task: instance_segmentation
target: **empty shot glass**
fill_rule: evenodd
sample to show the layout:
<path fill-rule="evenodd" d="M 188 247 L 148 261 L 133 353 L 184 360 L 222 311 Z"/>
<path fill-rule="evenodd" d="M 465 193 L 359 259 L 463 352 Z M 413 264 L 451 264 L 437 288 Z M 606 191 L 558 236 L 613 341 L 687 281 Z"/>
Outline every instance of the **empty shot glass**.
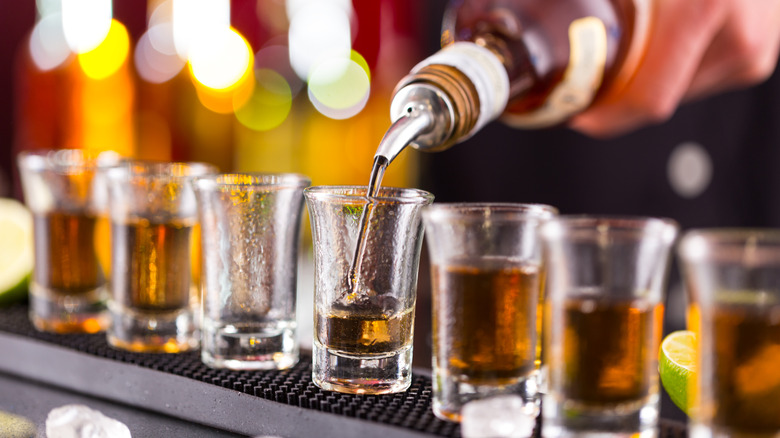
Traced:
<path fill-rule="evenodd" d="M 192 184 L 193 177 L 217 172 L 213 166 L 197 163 L 130 162 L 108 171 L 109 199 L 112 233 L 112 271 L 109 306 L 112 323 L 107 333 L 108 342 L 114 347 L 139 352 L 160 352 L 175 353 L 196 348 L 199 344 L 196 328 L 194 311 L 200 300 L 198 284 L 193 279 L 193 266 L 198 266 L 197 261 L 199 250 L 193 242 L 200 234 L 197 218 L 196 200 Z"/>
<path fill-rule="evenodd" d="M 748 437 L 755 438 L 780 436 L 780 229 L 704 229 L 688 231 L 682 238 L 677 251 L 689 297 L 689 328 L 695 333 L 697 345 L 696 381 L 690 386 L 688 396 L 691 401 L 689 429 L 691 437 Z"/>
<path fill-rule="evenodd" d="M 366 198 L 366 186 L 319 186 L 307 188 L 304 192 L 309 210 L 313 232 L 315 272 L 315 324 L 313 346 L 313 382 L 323 389 L 349 393 L 382 394 L 402 391 L 409 387 L 411 379 L 414 309 L 416 301 L 416 286 L 423 229 L 420 210 L 433 201 L 433 194 L 415 189 L 382 188 L 376 197 Z M 357 242 L 362 234 L 363 243 Z"/>
<path fill-rule="evenodd" d="M 105 255 L 109 253 L 110 238 L 106 209 L 106 189 L 101 179 L 107 169 L 118 164 L 120 159 L 114 152 L 97 153 L 79 149 L 65 149 L 52 151 L 30 151 L 19 154 L 18 160 L 25 201 L 34 216 L 34 271 L 30 285 L 30 317 L 36 329 L 60 333 L 94 333 L 105 329 L 109 321 L 106 312 L 108 265 Z"/>
<path fill-rule="evenodd" d="M 671 249 L 679 227 L 669 219 L 562 216 L 541 225 L 540 236 L 548 275 L 545 308 L 545 340 L 543 368 L 547 371 L 547 387 L 543 399 L 543 437 L 574 436 L 657 436 L 659 393 L 657 363 L 663 316 L 663 300 Z"/>
<path fill-rule="evenodd" d="M 242 369 L 285 369 L 297 363 L 299 355 L 296 337 L 296 277 L 304 190 L 310 183 L 309 178 L 295 174 L 222 174 L 196 178 L 195 184 L 202 238 L 202 287 L 203 315 L 201 331 L 201 358 L 206 365 L 217 368 Z"/>
<path fill-rule="evenodd" d="M 460 422 L 462 408 L 467 402 L 504 394 L 519 395 L 528 413 L 538 414 L 537 367 L 538 316 L 544 277 L 538 233 L 539 226 L 556 215 L 558 210 L 550 206 L 531 204 L 434 204 L 423 210 L 423 216 L 431 263 L 433 346 L 433 411 L 438 417 Z"/>

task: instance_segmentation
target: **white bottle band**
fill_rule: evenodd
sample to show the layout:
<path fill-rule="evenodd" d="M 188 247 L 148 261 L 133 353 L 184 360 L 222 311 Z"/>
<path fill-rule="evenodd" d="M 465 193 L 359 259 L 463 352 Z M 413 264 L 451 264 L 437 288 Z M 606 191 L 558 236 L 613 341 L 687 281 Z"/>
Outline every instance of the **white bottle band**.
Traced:
<path fill-rule="evenodd" d="M 489 122 L 495 119 L 502 114 L 508 102 L 509 90 L 509 79 L 505 68 L 499 59 L 488 49 L 471 42 L 457 42 L 446 47 L 419 63 L 412 70 L 413 74 L 426 66 L 435 64 L 453 66 L 470 79 L 477 91 L 480 103 L 480 112 L 476 124 L 469 134 L 460 140 L 464 140 L 472 135 Z"/>

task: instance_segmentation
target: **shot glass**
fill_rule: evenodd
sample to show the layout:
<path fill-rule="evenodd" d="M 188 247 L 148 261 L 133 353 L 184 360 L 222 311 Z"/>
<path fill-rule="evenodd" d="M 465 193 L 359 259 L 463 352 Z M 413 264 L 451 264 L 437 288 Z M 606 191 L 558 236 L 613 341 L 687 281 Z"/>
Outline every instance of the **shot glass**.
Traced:
<path fill-rule="evenodd" d="M 657 364 L 663 317 L 663 300 L 671 249 L 679 227 L 669 219 L 562 216 L 541 225 L 540 236 L 548 275 L 545 310 L 545 327 L 544 368 L 547 373 L 547 387 L 543 399 L 543 437 L 575 436 L 628 436 L 655 437 L 657 433 L 659 391 Z"/>
<path fill-rule="evenodd" d="M 38 330 L 60 333 L 94 333 L 104 330 L 109 322 L 106 310 L 108 268 L 105 255 L 109 253 L 110 238 L 106 207 L 106 191 L 101 179 L 107 169 L 119 163 L 120 157 L 112 152 L 100 154 L 78 149 L 64 149 L 53 151 L 31 151 L 19 153 L 18 162 L 25 201 L 34 215 L 34 271 L 30 286 L 30 319 Z"/>
<path fill-rule="evenodd" d="M 201 358 L 210 367 L 236 369 L 285 369 L 297 363 L 299 356 L 296 334 L 296 278 L 304 188 L 310 185 L 310 180 L 302 175 L 290 174 L 223 174 L 195 178 L 195 186 L 202 237 L 202 287 L 203 315 L 201 331 Z"/>
<path fill-rule="evenodd" d="M 689 397 L 692 401 L 690 432 L 692 437 L 780 437 L 780 230 L 758 229 L 711 229 L 688 231 L 678 246 L 678 254 L 689 297 L 689 326 L 696 334 L 698 349 L 696 365 L 698 381 L 689 387 Z"/>
<path fill-rule="evenodd" d="M 504 394 L 520 394 L 527 413 L 538 414 L 537 367 L 540 309 L 544 277 L 538 233 L 539 226 L 556 215 L 558 211 L 552 206 L 529 204 L 434 204 L 423 210 L 423 217 L 431 262 L 433 346 L 433 410 L 435 415 L 445 420 L 460 421 L 462 408 L 467 402 Z"/>
<path fill-rule="evenodd" d="M 304 192 L 308 207 L 313 231 L 315 274 L 314 306 L 315 310 L 313 349 L 313 382 L 323 389 L 348 393 L 377 394 L 399 392 L 409 387 L 411 380 L 414 310 L 416 299 L 416 286 L 423 229 L 420 209 L 433 201 L 433 194 L 415 189 L 382 188 L 376 197 L 366 198 L 366 186 L 320 186 L 307 188 Z"/>
<path fill-rule="evenodd" d="M 199 344 L 193 310 L 200 301 L 198 284 L 193 281 L 193 266 L 198 266 L 198 248 L 192 243 L 199 238 L 200 228 L 197 219 L 196 199 L 192 185 L 193 177 L 217 172 L 213 166 L 198 163 L 130 162 L 108 171 L 109 201 L 112 232 L 112 260 L 111 295 L 108 305 L 112 323 L 107 333 L 108 342 L 114 347 L 137 352 L 160 352 L 175 353 L 196 348 Z"/>

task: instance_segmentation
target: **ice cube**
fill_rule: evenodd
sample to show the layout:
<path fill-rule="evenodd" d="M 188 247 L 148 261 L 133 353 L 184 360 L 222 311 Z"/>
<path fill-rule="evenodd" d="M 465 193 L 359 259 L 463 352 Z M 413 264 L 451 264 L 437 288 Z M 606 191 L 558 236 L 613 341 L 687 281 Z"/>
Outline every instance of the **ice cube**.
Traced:
<path fill-rule="evenodd" d="M 50 412 L 46 420 L 46 432 L 47 438 L 131 438 L 130 431 L 126 425 L 84 405 L 66 405 L 54 409 Z"/>
<path fill-rule="evenodd" d="M 465 404 L 462 410 L 461 427 L 461 433 L 464 438 L 527 438 L 532 436 L 536 421 L 534 415 L 528 413 L 521 397 L 513 395 L 503 395 L 472 401 Z"/>

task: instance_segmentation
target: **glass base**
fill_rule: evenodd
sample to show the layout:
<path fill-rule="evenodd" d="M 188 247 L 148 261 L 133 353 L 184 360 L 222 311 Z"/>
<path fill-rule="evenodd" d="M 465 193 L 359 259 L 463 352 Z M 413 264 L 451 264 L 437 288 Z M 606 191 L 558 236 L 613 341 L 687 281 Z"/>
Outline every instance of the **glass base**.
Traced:
<path fill-rule="evenodd" d="M 196 330 L 193 318 L 193 312 L 189 308 L 174 312 L 160 313 L 146 313 L 134 311 L 123 307 L 113 302 L 109 302 L 109 310 L 112 323 L 107 333 L 107 339 L 109 344 L 114 347 L 135 352 L 162 353 L 177 353 L 197 349 L 199 345 L 199 335 Z"/>
<path fill-rule="evenodd" d="M 523 401 L 523 410 L 526 415 L 538 417 L 540 409 L 540 403 L 536 373 L 501 385 L 491 384 L 475 384 L 444 375 L 440 376 L 434 368 L 434 377 L 433 381 L 434 389 L 433 412 L 440 419 L 451 421 L 460 422 L 462 408 L 468 402 L 501 395 L 519 395 Z"/>
<path fill-rule="evenodd" d="M 61 334 L 76 333 L 96 333 L 106 330 L 110 322 L 106 308 L 107 288 L 103 286 L 87 292 L 76 295 L 68 295 L 41 286 L 33 281 L 30 285 L 30 319 L 37 330 Z"/>
<path fill-rule="evenodd" d="M 412 345 L 388 354 L 368 356 L 353 356 L 329 349 L 321 344 L 315 339 L 313 346 L 313 382 L 320 388 L 331 391 L 356 394 L 382 394 L 404 392 L 411 384 Z"/>
<path fill-rule="evenodd" d="M 214 368 L 224 368 L 236 370 L 263 370 L 286 369 L 298 363 L 299 355 L 296 339 L 296 327 L 294 321 L 285 321 L 268 323 L 221 324 L 205 319 L 202 331 L 202 361 L 208 366 Z"/>
<path fill-rule="evenodd" d="M 632 403 L 626 403 L 596 408 L 590 406 L 584 407 L 575 402 L 569 401 L 558 402 L 551 396 L 546 396 L 543 400 L 543 406 L 542 437 L 623 437 L 654 438 L 658 436 L 657 425 L 659 415 L 657 394 L 643 400 Z"/>

